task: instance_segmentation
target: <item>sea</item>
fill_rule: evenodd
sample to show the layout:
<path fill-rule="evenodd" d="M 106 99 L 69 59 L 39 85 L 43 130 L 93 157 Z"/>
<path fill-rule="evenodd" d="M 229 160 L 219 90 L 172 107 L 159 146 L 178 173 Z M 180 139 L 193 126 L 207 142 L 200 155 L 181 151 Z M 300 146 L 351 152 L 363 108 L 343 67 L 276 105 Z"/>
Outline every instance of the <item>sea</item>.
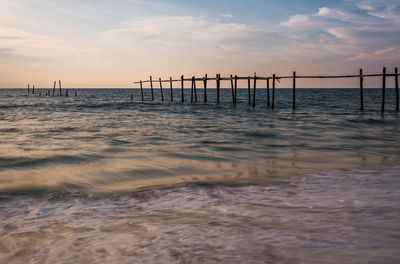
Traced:
<path fill-rule="evenodd" d="M 398 263 L 400 256 L 400 113 L 395 112 L 395 89 L 386 89 L 386 111 L 381 113 L 381 91 L 377 89 L 364 89 L 365 111 L 360 113 L 359 89 L 296 89 L 296 110 L 292 110 L 292 91 L 288 89 L 275 89 L 275 110 L 267 105 L 266 89 L 257 89 L 255 107 L 248 104 L 248 89 L 238 89 L 237 103 L 233 105 L 231 89 L 221 89 L 221 100 L 217 105 L 215 89 L 208 89 L 208 103 L 203 103 L 203 89 L 197 89 L 198 102 L 190 102 L 190 89 L 185 89 L 185 103 L 181 102 L 181 89 L 173 89 L 174 101 L 171 102 L 169 89 L 164 89 L 164 101 L 161 101 L 160 90 L 155 88 L 155 101 L 151 100 L 150 90 L 145 89 L 143 102 L 139 89 L 69 89 L 69 96 L 46 96 L 47 89 L 36 89 L 34 95 L 25 89 L 0 89 L 0 263 L 393 263 Z"/>

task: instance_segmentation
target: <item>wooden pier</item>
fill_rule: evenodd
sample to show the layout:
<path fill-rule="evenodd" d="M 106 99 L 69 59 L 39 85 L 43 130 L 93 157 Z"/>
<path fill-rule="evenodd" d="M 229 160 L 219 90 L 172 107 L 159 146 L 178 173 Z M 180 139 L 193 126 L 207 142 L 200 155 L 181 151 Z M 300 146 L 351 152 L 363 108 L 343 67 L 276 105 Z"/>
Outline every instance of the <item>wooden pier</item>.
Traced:
<path fill-rule="evenodd" d="M 172 102 L 174 100 L 172 91 L 173 83 L 180 82 L 181 94 L 181 102 L 185 102 L 184 85 L 185 82 L 191 82 L 191 102 L 197 102 L 197 95 L 196 82 L 203 82 L 204 86 L 204 100 L 205 104 L 208 100 L 207 91 L 207 85 L 209 81 L 216 81 L 216 102 L 220 104 L 220 97 L 221 81 L 229 81 L 231 85 L 232 95 L 232 101 L 235 105 L 237 102 L 237 98 L 238 80 L 247 80 L 248 84 L 248 104 L 255 107 L 256 103 L 256 93 L 258 80 L 265 80 L 267 84 L 267 96 L 266 103 L 268 107 L 275 108 L 276 88 L 276 83 L 284 79 L 292 79 L 292 109 L 296 110 L 296 81 L 298 79 L 336 79 L 359 78 L 360 82 L 360 111 L 364 111 L 364 82 L 365 78 L 378 77 L 382 77 L 382 92 L 381 111 L 385 112 L 386 82 L 388 77 L 395 77 L 396 111 L 399 112 L 399 86 L 398 81 L 399 75 L 397 66 L 393 73 L 387 73 L 387 68 L 384 66 L 382 73 L 370 74 L 365 74 L 361 68 L 359 74 L 349 75 L 297 75 L 295 71 L 291 76 L 277 76 L 275 73 L 271 76 L 257 76 L 255 72 L 253 76 L 246 76 L 242 77 L 235 75 L 231 75 L 228 77 L 221 77 L 221 74 L 216 74 L 216 77 L 208 77 L 207 73 L 204 77 L 194 77 L 186 78 L 182 75 L 180 79 L 174 79 L 171 77 L 165 80 L 161 78 L 158 79 L 161 95 L 161 100 L 164 101 L 164 96 L 162 88 L 162 84 L 168 82 L 170 83 L 170 97 Z M 141 100 L 144 101 L 143 90 L 143 84 L 150 83 L 151 95 L 153 102 L 154 100 L 153 78 L 151 75 L 149 80 L 141 80 L 133 83 L 136 84 L 140 84 L 141 94 Z M 270 81 L 272 81 L 272 97 L 270 97 Z M 253 92 L 251 96 L 251 81 L 253 81 Z"/>

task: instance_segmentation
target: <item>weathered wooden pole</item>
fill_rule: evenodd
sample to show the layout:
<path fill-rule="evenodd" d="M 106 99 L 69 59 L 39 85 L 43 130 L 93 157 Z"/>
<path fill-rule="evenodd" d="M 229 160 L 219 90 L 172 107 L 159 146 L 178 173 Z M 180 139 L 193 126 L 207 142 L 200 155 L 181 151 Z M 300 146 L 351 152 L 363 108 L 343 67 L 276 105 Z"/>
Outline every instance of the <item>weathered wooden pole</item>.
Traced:
<path fill-rule="evenodd" d="M 276 108 L 275 107 L 275 90 L 276 80 L 276 76 L 277 75 L 273 74 L 273 79 L 272 94 L 272 109 Z"/>
<path fill-rule="evenodd" d="M 383 69 L 382 88 L 382 109 L 381 107 L 382 114 L 385 110 L 385 104 L 386 88 L 386 67 L 384 67 Z"/>
<path fill-rule="evenodd" d="M 194 75 L 193 77 L 193 82 L 194 92 L 195 98 L 195 102 L 198 102 L 197 91 L 196 84 L 196 80 Z"/>
<path fill-rule="evenodd" d="M 172 77 L 170 77 L 170 94 L 171 102 L 173 102 L 173 86 Z"/>
<path fill-rule="evenodd" d="M 191 101 L 193 104 L 194 90 L 194 81 L 195 83 L 194 78 L 196 77 L 192 76 L 191 89 Z"/>
<path fill-rule="evenodd" d="M 257 84 L 256 79 L 257 81 L 256 73 L 254 73 L 254 83 L 253 98 L 253 107 L 255 107 L 256 101 L 256 82 Z"/>
<path fill-rule="evenodd" d="M 184 75 L 182 75 L 181 78 L 181 102 L 184 102 Z"/>
<path fill-rule="evenodd" d="M 237 84 L 238 78 L 236 74 L 235 76 L 235 91 L 234 104 L 238 103 L 237 102 Z"/>
<path fill-rule="evenodd" d="M 140 80 L 140 84 L 141 96 L 141 100 L 144 101 L 143 86 L 142 80 Z"/>
<path fill-rule="evenodd" d="M 364 70 L 360 69 L 360 110 L 361 112 L 364 111 L 364 98 L 363 94 L 365 93 L 363 93 L 364 87 L 364 80 L 363 71 Z"/>
<path fill-rule="evenodd" d="M 59 86 L 60 96 L 62 96 L 62 91 L 61 84 L 61 80 L 59 80 Z"/>
<path fill-rule="evenodd" d="M 217 102 L 219 105 L 220 101 L 220 74 L 217 74 L 216 78 L 217 80 Z"/>
<path fill-rule="evenodd" d="M 51 95 L 55 96 L 56 85 L 56 81 L 54 81 L 53 92 L 53 94 Z"/>
<path fill-rule="evenodd" d="M 296 90 L 295 92 L 296 88 L 296 72 L 293 72 L 293 84 L 292 99 L 292 109 L 295 110 L 296 108 Z"/>
<path fill-rule="evenodd" d="M 152 101 L 154 101 L 154 96 L 153 85 L 152 76 L 150 76 L 150 81 L 151 91 Z"/>
<path fill-rule="evenodd" d="M 77 95 L 77 91 L 75 89 L 75 98 Z"/>
<path fill-rule="evenodd" d="M 36 93 L 35 92 L 35 85 L 33 85 L 32 90 L 32 94 Z"/>
<path fill-rule="evenodd" d="M 163 79 L 159 78 L 160 88 L 161 96 L 161 100 L 164 101 L 163 89 L 162 84 L 162 80 Z"/>
<path fill-rule="evenodd" d="M 399 104 L 399 86 L 398 69 L 396 66 L 395 71 L 395 81 L 396 97 L 396 111 L 398 112 L 400 111 Z"/>
<path fill-rule="evenodd" d="M 250 89 L 251 85 L 251 81 L 249 76 L 248 79 L 248 103 L 250 106 L 251 102 L 251 89 L 250 91 L 251 87 Z"/>
<path fill-rule="evenodd" d="M 28 84 L 28 93 L 30 93 L 30 84 Z"/>
<path fill-rule="evenodd" d="M 235 98 L 234 90 L 233 79 L 233 75 L 230 75 L 231 88 L 232 92 L 232 101 L 234 104 Z"/>
<path fill-rule="evenodd" d="M 208 99 L 207 98 L 207 78 L 208 78 L 207 74 L 205 74 L 204 81 L 204 102 L 206 103 Z"/>
<path fill-rule="evenodd" d="M 271 79 L 267 78 L 267 106 L 270 107 L 270 80 Z"/>

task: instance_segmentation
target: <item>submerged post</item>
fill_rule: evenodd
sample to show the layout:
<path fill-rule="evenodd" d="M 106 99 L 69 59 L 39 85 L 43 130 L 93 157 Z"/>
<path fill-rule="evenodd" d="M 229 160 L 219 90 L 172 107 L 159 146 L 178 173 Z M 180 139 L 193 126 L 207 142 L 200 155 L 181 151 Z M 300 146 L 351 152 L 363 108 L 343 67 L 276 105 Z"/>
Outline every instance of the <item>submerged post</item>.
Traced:
<path fill-rule="evenodd" d="M 154 96 L 153 85 L 152 76 L 150 76 L 150 80 L 151 90 L 152 101 L 154 101 Z"/>
<path fill-rule="evenodd" d="M 385 110 L 385 102 L 386 86 L 386 67 L 384 67 L 383 69 L 382 88 L 382 109 L 381 107 L 382 114 Z"/>
<path fill-rule="evenodd" d="M 251 84 L 250 77 L 248 77 L 248 103 L 250 106 L 251 102 L 251 93 L 250 95 L 251 91 L 250 89 Z"/>
<path fill-rule="evenodd" d="M 53 92 L 52 96 L 55 96 L 56 85 L 56 81 L 54 81 Z"/>
<path fill-rule="evenodd" d="M 181 78 L 181 102 L 184 102 L 184 75 L 182 75 Z"/>
<path fill-rule="evenodd" d="M 59 86 L 60 96 L 62 96 L 62 91 L 61 84 L 61 80 L 59 80 Z"/>
<path fill-rule="evenodd" d="M 172 77 L 170 77 L 170 94 L 171 102 L 173 102 L 173 88 Z"/>
<path fill-rule="evenodd" d="M 205 74 L 204 81 L 204 101 L 206 104 L 207 100 L 207 74 Z"/>
<path fill-rule="evenodd" d="M 257 76 L 256 78 L 256 73 L 254 73 L 254 83 L 253 98 L 253 107 L 255 107 L 256 101 L 256 82 Z"/>
<path fill-rule="evenodd" d="M 217 80 L 217 102 L 219 105 L 220 101 L 220 74 L 217 74 L 216 78 Z"/>
<path fill-rule="evenodd" d="M 364 70 L 360 69 L 360 110 L 361 112 L 364 111 L 364 99 L 363 95 L 364 83 L 363 84 L 364 80 L 363 71 Z"/>
<path fill-rule="evenodd" d="M 140 84 L 141 96 L 141 100 L 144 101 L 143 89 L 143 85 L 142 80 L 140 80 Z"/>
<path fill-rule="evenodd" d="M 35 92 L 35 86 L 33 84 L 32 90 L 32 94 L 36 93 Z"/>
<path fill-rule="evenodd" d="M 28 93 L 30 93 L 30 84 L 28 84 Z"/>
<path fill-rule="evenodd" d="M 196 83 L 195 76 L 193 76 L 193 86 L 194 88 L 195 102 L 199 101 L 197 99 L 197 94 Z"/>
<path fill-rule="evenodd" d="M 230 75 L 231 88 L 232 92 L 232 101 L 234 104 L 235 98 L 234 90 L 233 79 L 233 75 Z"/>
<path fill-rule="evenodd" d="M 194 84 L 195 80 L 193 79 L 196 77 L 192 76 L 191 89 L 191 101 L 193 104 L 194 90 Z"/>
<path fill-rule="evenodd" d="M 276 80 L 276 76 L 277 75 L 273 74 L 273 79 L 272 94 L 272 109 L 276 108 L 275 107 L 275 90 Z"/>
<path fill-rule="evenodd" d="M 292 109 L 295 110 L 296 108 L 296 94 L 295 90 L 296 88 L 296 72 L 293 72 L 293 88 L 292 103 Z"/>
<path fill-rule="evenodd" d="M 235 77 L 235 93 L 234 100 L 234 104 L 236 104 L 237 100 L 237 84 L 238 78 L 236 74 Z"/>
<path fill-rule="evenodd" d="M 395 71 L 395 81 L 396 97 L 396 111 L 398 112 L 400 111 L 399 106 L 399 88 L 398 73 L 398 69 L 396 66 Z"/>
<path fill-rule="evenodd" d="M 267 106 L 270 107 L 270 81 L 269 83 L 270 79 L 268 77 L 267 80 Z"/>
<path fill-rule="evenodd" d="M 159 78 L 160 88 L 161 96 L 161 100 L 164 101 L 163 90 L 162 84 L 162 80 L 163 79 Z"/>

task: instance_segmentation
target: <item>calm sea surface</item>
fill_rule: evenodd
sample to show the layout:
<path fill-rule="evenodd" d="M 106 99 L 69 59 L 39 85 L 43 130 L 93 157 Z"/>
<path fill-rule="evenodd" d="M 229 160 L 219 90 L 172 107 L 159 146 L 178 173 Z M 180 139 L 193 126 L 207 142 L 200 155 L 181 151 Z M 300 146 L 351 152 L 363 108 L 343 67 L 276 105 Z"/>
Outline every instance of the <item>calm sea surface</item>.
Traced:
<path fill-rule="evenodd" d="M 359 91 L 355 89 L 297 89 L 297 111 L 291 111 L 291 90 L 277 89 L 276 110 L 266 108 L 266 90 L 257 90 L 257 103 L 254 109 L 247 104 L 247 89 L 239 89 L 237 106 L 231 104 L 231 90 L 222 90 L 221 104 L 216 104 L 215 90 L 209 90 L 209 103 L 202 103 L 203 91 L 198 89 L 199 103 L 190 103 L 190 90 L 186 90 L 186 103 L 180 103 L 180 90 L 174 90 L 175 102 L 169 102 L 169 90 L 164 90 L 166 102 L 160 102 L 159 89 L 155 90 L 156 100 L 151 103 L 149 91 L 145 91 L 146 102 L 140 102 L 140 90 L 109 89 L 85 90 L 69 91 L 70 97 L 45 97 L 45 89 L 33 95 L 24 90 L 2 89 L 0 93 L 0 263 L 342 263 L 396 263 L 400 258 L 400 114 L 395 113 L 394 89 L 387 89 L 387 113 L 380 114 L 380 89 L 365 90 L 365 113 L 359 113 Z"/>

